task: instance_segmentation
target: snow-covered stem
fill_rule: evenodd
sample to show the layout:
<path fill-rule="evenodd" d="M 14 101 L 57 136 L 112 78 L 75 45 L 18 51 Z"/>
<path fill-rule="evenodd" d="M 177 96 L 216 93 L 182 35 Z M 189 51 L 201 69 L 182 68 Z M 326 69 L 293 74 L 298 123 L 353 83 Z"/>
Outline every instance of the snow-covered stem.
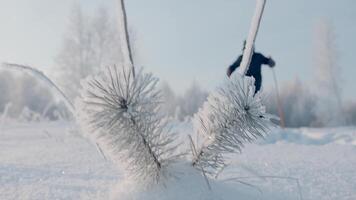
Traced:
<path fill-rule="evenodd" d="M 95 140 L 107 146 L 112 158 L 118 161 L 120 166 L 125 166 L 126 174 L 141 182 L 159 181 L 160 177 L 165 174 L 165 168 L 179 156 L 174 153 L 176 147 L 173 143 L 174 139 L 165 119 L 158 114 L 161 102 L 160 97 L 160 92 L 155 88 L 158 80 L 150 74 L 144 73 L 140 69 L 134 78 L 132 68 L 119 67 L 108 67 L 104 73 L 88 78 L 83 84 L 83 90 L 81 96 L 76 103 L 78 106 L 78 114 L 82 127 L 86 133 L 91 134 Z"/>
<path fill-rule="evenodd" d="M 261 195 L 263 195 L 263 191 L 257 186 L 244 181 L 242 181 L 241 182 L 240 177 L 235 177 L 237 178 L 226 179 L 222 181 L 225 182 L 231 182 L 229 181 L 237 182 L 241 184 L 245 185 L 257 190 Z M 243 176 L 242 180 L 244 178 Z"/>
<path fill-rule="evenodd" d="M 73 104 L 64 92 L 48 77 L 41 71 L 32 67 L 23 65 L 8 63 L 4 63 L 0 65 L 0 67 L 1 67 L 12 70 L 21 71 L 29 74 L 38 79 L 43 81 L 49 87 L 53 90 L 50 90 L 55 93 L 58 93 L 60 98 L 61 98 L 72 115 L 74 116 L 76 112 L 75 108 Z M 95 144 L 99 152 L 105 159 L 105 155 L 102 152 L 101 148 L 96 142 Z"/>
<path fill-rule="evenodd" d="M 256 0 L 257 2 L 255 11 L 254 15 L 252 19 L 251 25 L 246 43 L 246 45 L 240 67 L 239 68 L 239 72 L 241 75 L 245 75 L 248 70 L 248 68 L 250 64 L 253 53 L 254 44 L 256 39 L 261 20 L 265 5 L 266 1 L 267 0 Z"/>
<path fill-rule="evenodd" d="M 245 142 L 251 142 L 260 137 L 264 136 L 272 124 L 270 120 L 270 116 L 265 112 L 265 108 L 262 104 L 262 99 L 260 93 L 255 94 L 254 79 L 250 77 L 234 76 L 231 80 L 226 82 L 217 92 L 211 94 L 208 98 L 208 100 L 195 116 L 194 121 L 195 128 L 198 134 L 203 137 L 204 141 L 194 159 L 192 164 L 198 169 L 202 167 L 209 174 L 214 175 L 227 166 L 223 154 L 240 152 Z"/>
<path fill-rule="evenodd" d="M 135 70 L 134 61 L 133 59 L 132 50 L 130 42 L 130 37 L 128 27 L 127 16 L 125 4 L 124 0 L 118 0 L 120 1 L 119 3 L 121 10 L 121 14 L 119 22 L 120 22 L 120 32 L 121 44 L 125 44 L 126 45 L 122 45 L 121 49 L 124 56 L 124 59 L 128 59 L 132 69 L 133 78 L 136 75 Z"/>
<path fill-rule="evenodd" d="M 298 189 L 299 199 L 302 200 L 303 200 L 303 197 L 301 188 L 300 183 L 298 178 L 286 176 L 275 176 L 269 175 L 261 176 L 263 175 L 259 175 L 255 177 L 253 176 L 237 177 L 229 178 L 222 181 L 237 181 L 241 183 L 241 179 L 262 178 L 260 179 L 283 179 L 295 181 L 297 185 Z"/>
<path fill-rule="evenodd" d="M 21 71 L 29 74 L 43 81 L 47 84 L 47 86 L 53 89 L 55 91 L 54 92 L 58 93 L 60 97 L 63 101 L 71 113 L 74 113 L 75 108 L 74 107 L 74 106 L 70 100 L 60 88 L 49 78 L 41 71 L 32 67 L 28 66 L 10 63 L 4 63 L 0 65 L 0 66 L 7 69 Z"/>

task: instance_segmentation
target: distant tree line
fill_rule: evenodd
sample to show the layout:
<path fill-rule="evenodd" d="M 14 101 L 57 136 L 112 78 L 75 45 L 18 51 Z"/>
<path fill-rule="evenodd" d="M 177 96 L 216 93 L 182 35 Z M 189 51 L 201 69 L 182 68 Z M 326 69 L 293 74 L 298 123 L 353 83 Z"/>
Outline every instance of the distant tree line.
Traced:
<path fill-rule="evenodd" d="M 36 120 L 50 120 L 67 119 L 69 115 L 68 111 L 63 103 L 57 100 L 46 84 L 27 74 L 21 73 L 16 73 L 12 71 L 2 70 L 0 72 L 0 112 L 2 115 L 6 112 L 6 117 L 10 118 L 14 118 L 27 121 Z"/>
<path fill-rule="evenodd" d="M 161 82 L 161 88 L 163 99 L 163 104 L 162 108 L 163 112 L 169 116 L 181 121 L 186 119 L 188 117 L 193 117 L 195 113 L 197 113 L 199 109 L 207 99 L 208 95 L 208 91 L 204 90 L 195 80 L 182 95 L 177 95 L 171 88 L 167 82 Z"/>
<path fill-rule="evenodd" d="M 356 101 L 343 102 L 341 109 L 341 111 L 333 112 L 334 108 L 333 102 L 329 104 L 325 103 L 325 97 L 312 89 L 307 85 L 302 83 L 299 79 L 294 79 L 296 80 L 284 84 L 280 89 L 280 94 L 282 105 L 281 105 L 284 111 L 285 123 L 287 127 L 318 127 L 333 126 L 356 125 Z M 265 100 L 267 112 L 271 113 L 278 116 L 278 111 L 275 90 L 265 90 L 266 100 Z"/>

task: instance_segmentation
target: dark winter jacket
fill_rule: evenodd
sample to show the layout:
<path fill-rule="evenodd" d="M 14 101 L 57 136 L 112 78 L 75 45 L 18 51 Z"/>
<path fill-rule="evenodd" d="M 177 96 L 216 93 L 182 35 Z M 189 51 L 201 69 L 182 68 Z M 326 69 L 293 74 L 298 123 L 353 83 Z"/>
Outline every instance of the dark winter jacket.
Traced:
<path fill-rule="evenodd" d="M 254 52 L 252 57 L 250 65 L 246 74 L 248 76 L 250 76 L 254 77 L 255 81 L 256 91 L 257 92 L 260 90 L 262 81 L 261 68 L 262 64 L 265 64 L 271 66 L 269 67 L 274 67 L 275 63 L 273 59 L 272 58 L 268 58 L 263 55 L 260 53 Z M 227 74 L 230 78 L 230 76 L 240 65 L 242 60 L 242 55 L 240 55 L 236 61 L 228 68 Z"/>

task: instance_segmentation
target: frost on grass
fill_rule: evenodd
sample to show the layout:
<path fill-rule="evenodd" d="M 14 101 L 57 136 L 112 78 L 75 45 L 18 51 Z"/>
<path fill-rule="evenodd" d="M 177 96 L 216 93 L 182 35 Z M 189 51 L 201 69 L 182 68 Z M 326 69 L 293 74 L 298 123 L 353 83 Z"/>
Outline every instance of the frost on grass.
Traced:
<path fill-rule="evenodd" d="M 126 69 L 122 67 L 109 67 L 101 74 L 86 79 L 83 83 L 83 90 L 80 97 L 77 101 L 78 118 L 84 131 L 92 137 L 96 141 L 105 146 L 113 159 L 115 159 L 120 167 L 124 166 L 125 171 L 125 175 L 142 183 L 148 183 L 154 181 L 158 182 L 161 177 L 167 174 L 167 166 L 178 157 L 174 154 L 175 146 L 173 143 L 174 138 L 163 117 L 158 114 L 160 103 L 160 92 L 155 88 L 158 80 L 150 74 L 140 71 L 134 76 L 131 70 Z"/>
<path fill-rule="evenodd" d="M 272 124 L 270 120 L 271 116 L 265 112 L 265 108 L 262 104 L 261 93 L 255 93 L 254 79 L 249 77 L 243 77 L 238 75 L 234 76 L 215 92 L 208 97 L 208 100 L 194 117 L 194 126 L 199 136 L 203 137 L 203 141 L 200 145 L 199 149 L 194 156 L 193 164 L 197 169 L 202 169 L 211 175 L 217 175 L 226 165 L 224 154 L 240 152 L 245 142 L 251 142 L 260 137 L 265 135 Z"/>

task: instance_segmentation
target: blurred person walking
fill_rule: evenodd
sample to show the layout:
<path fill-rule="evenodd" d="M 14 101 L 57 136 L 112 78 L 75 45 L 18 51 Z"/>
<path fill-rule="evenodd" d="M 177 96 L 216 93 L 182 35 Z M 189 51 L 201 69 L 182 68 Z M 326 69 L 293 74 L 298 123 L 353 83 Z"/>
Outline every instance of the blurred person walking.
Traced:
<path fill-rule="evenodd" d="M 255 86 L 256 88 L 255 93 L 256 93 L 260 90 L 262 83 L 262 79 L 261 68 L 263 64 L 270 66 L 272 69 L 275 65 L 275 61 L 270 57 L 266 57 L 262 54 L 257 52 L 256 53 L 254 48 L 253 50 L 253 54 L 252 56 L 250 65 L 246 74 L 246 76 L 252 76 L 255 80 Z M 227 71 L 227 76 L 230 77 L 233 72 L 240 66 L 242 60 L 243 54 L 243 52 L 232 65 L 230 65 Z M 245 51 L 246 41 L 244 41 L 244 43 L 242 51 Z"/>

